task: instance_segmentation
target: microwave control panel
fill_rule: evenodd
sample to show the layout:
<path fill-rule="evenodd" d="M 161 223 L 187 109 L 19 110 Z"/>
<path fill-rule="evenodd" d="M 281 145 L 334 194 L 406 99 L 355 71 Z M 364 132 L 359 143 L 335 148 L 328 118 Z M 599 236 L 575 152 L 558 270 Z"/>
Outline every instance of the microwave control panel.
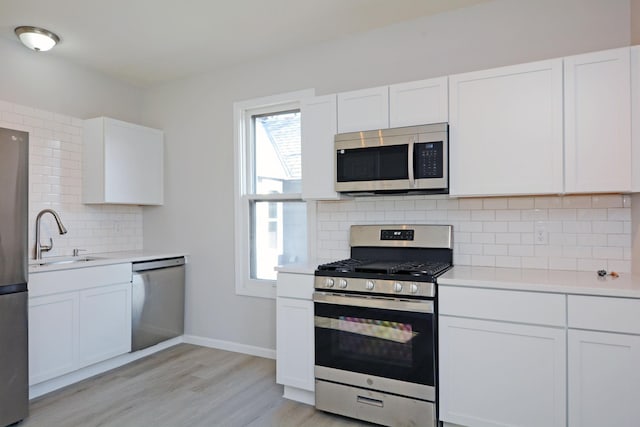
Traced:
<path fill-rule="evenodd" d="M 414 147 L 414 173 L 416 179 L 429 178 L 442 178 L 444 173 L 443 168 L 443 144 L 440 140 L 439 142 L 416 143 Z"/>

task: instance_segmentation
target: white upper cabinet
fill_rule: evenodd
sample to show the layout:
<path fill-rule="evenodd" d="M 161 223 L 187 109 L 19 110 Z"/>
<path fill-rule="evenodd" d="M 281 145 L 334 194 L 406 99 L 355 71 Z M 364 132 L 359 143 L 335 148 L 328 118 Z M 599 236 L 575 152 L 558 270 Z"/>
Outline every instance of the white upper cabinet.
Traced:
<path fill-rule="evenodd" d="M 564 63 L 565 135 L 565 191 L 570 193 L 581 192 L 622 192 L 631 190 L 631 108 L 630 53 L 629 48 L 616 49 L 573 56 L 565 58 Z"/>
<path fill-rule="evenodd" d="M 397 127 L 418 125 L 432 123 L 448 122 L 448 77 L 436 78 L 391 85 L 389 88 L 389 117 L 390 127 Z"/>
<path fill-rule="evenodd" d="M 142 205 L 161 205 L 163 201 L 163 132 L 158 130 L 104 117 L 85 120 L 84 127 L 83 187 L 83 203 L 131 204 Z"/>
<path fill-rule="evenodd" d="M 361 90 L 338 93 L 338 133 L 380 129 L 389 127 L 389 86 L 383 86 Z"/>
<path fill-rule="evenodd" d="M 631 125 L 632 139 L 632 192 L 640 192 L 640 46 L 635 46 L 631 48 L 631 107 L 632 121 Z"/>
<path fill-rule="evenodd" d="M 450 194 L 457 196 L 539 194 L 561 193 L 563 189 L 562 74 L 562 59 L 556 59 L 449 76 L 450 103 Z"/>
<path fill-rule="evenodd" d="M 334 190 L 335 170 L 334 137 L 337 132 L 337 111 L 336 94 L 314 97 L 302 100 L 301 105 L 302 176 L 302 199 L 336 199 L 340 196 Z"/>

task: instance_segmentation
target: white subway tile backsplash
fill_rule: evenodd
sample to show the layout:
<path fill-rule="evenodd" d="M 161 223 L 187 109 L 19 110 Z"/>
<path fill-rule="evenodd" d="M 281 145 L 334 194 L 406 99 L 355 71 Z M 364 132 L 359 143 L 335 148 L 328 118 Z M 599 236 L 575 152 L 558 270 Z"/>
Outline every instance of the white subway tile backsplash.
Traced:
<path fill-rule="evenodd" d="M 495 213 L 495 219 L 498 221 L 519 221 L 521 218 L 521 211 L 519 210 L 496 210 Z"/>
<path fill-rule="evenodd" d="M 472 243 L 491 244 L 495 244 L 495 234 L 493 233 L 472 233 Z"/>
<path fill-rule="evenodd" d="M 495 211 L 486 209 L 487 210 L 475 210 L 471 212 L 471 217 L 472 221 L 494 221 L 495 219 Z"/>
<path fill-rule="evenodd" d="M 483 252 L 485 255 L 504 256 L 508 255 L 508 245 L 489 244 L 485 244 L 483 247 Z"/>
<path fill-rule="evenodd" d="M 520 257 L 521 261 L 521 268 L 541 269 L 545 269 L 549 268 L 549 261 L 547 257 Z"/>
<path fill-rule="evenodd" d="M 496 256 L 495 260 L 496 264 L 496 267 L 511 268 L 521 268 L 522 265 L 520 257 L 502 256 Z"/>
<path fill-rule="evenodd" d="M 480 266 L 495 267 L 495 256 L 479 255 L 472 255 L 471 257 L 473 265 Z"/>
<path fill-rule="evenodd" d="M 623 248 L 619 247 L 604 247 L 596 246 L 592 248 L 594 258 L 621 260 L 622 260 L 624 256 L 624 252 Z"/>
<path fill-rule="evenodd" d="M 318 253 L 320 258 L 329 261 L 349 255 L 348 232 L 350 224 L 365 223 L 423 223 L 452 224 L 454 228 L 454 264 L 467 265 L 546 269 L 593 270 L 595 266 L 629 273 L 631 262 L 631 229 L 630 200 L 624 203 L 624 195 L 598 195 L 452 199 L 443 195 L 424 196 L 365 197 L 333 202 L 318 202 Z M 337 237 L 322 233 L 323 230 L 342 231 L 346 234 L 327 250 L 321 240 Z M 534 233 L 537 227 L 543 227 L 548 235 L 545 244 L 536 244 Z M 346 213 L 346 219 L 334 220 L 334 213 Z"/>
<path fill-rule="evenodd" d="M 631 213 L 630 209 L 626 208 L 607 208 L 607 219 L 610 221 L 631 221 Z"/>
<path fill-rule="evenodd" d="M 534 252 L 534 245 L 509 245 L 509 255 L 512 256 L 528 257 L 532 257 L 535 255 Z"/>
<path fill-rule="evenodd" d="M 508 199 L 508 209 L 534 209 L 534 199 L 531 197 L 516 197 Z"/>
<path fill-rule="evenodd" d="M 488 199 L 484 199 L 483 204 L 484 209 L 491 209 L 495 210 L 500 209 L 507 209 L 508 207 L 508 199 L 504 198 L 486 198 Z"/>
<path fill-rule="evenodd" d="M 30 257 L 34 257 L 33 250 L 35 243 L 35 218 L 42 209 L 51 208 L 56 210 L 68 231 L 66 235 L 59 235 L 52 217 L 46 214 L 42 218 L 42 242 L 47 242 L 52 237 L 54 244 L 53 249 L 44 256 L 71 255 L 74 248 L 85 249 L 90 252 L 103 252 L 142 249 L 142 208 L 138 206 L 87 205 L 81 204 L 82 173 L 82 140 L 83 120 L 4 101 L 0 101 L 0 126 L 30 132 L 29 179 L 29 231 Z"/>
<path fill-rule="evenodd" d="M 513 221 L 508 223 L 508 231 L 514 233 L 519 233 L 534 232 L 534 221 Z"/>
<path fill-rule="evenodd" d="M 549 220 L 573 221 L 577 221 L 577 209 L 567 208 L 565 209 L 549 209 Z"/>
<path fill-rule="evenodd" d="M 535 208 L 548 209 L 562 208 L 562 199 L 559 197 L 536 197 L 534 203 Z"/>
<path fill-rule="evenodd" d="M 548 260 L 548 268 L 555 270 L 577 270 L 577 259 L 573 258 L 549 257 Z"/>
<path fill-rule="evenodd" d="M 623 202 L 622 195 L 593 195 L 592 198 L 592 203 L 591 208 L 623 208 Z"/>
<path fill-rule="evenodd" d="M 566 196 L 562 198 L 562 208 L 591 208 L 591 196 Z"/>
<path fill-rule="evenodd" d="M 481 199 L 472 198 L 468 199 L 459 199 L 459 209 L 475 210 L 479 210 L 483 209 L 483 200 Z"/>
<path fill-rule="evenodd" d="M 520 233 L 496 233 L 496 243 L 499 244 L 521 244 L 521 238 Z M 455 229 L 454 232 L 455 234 Z"/>

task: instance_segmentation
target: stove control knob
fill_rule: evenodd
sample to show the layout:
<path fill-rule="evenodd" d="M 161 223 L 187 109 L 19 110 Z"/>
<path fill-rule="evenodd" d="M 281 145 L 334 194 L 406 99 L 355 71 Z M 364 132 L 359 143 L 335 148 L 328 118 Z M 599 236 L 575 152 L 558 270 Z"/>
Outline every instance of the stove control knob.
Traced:
<path fill-rule="evenodd" d="M 327 278 L 325 281 L 325 287 L 329 287 L 330 288 L 334 286 L 334 280 L 330 278 Z"/>
<path fill-rule="evenodd" d="M 347 283 L 348 284 L 346 279 L 340 279 L 339 282 L 339 287 L 343 289 L 347 287 Z"/>
<path fill-rule="evenodd" d="M 403 286 L 400 282 L 395 282 L 393 286 L 393 290 L 397 293 L 398 293 L 402 292 Z"/>
<path fill-rule="evenodd" d="M 365 288 L 368 290 L 373 290 L 375 285 L 373 281 L 371 280 L 367 280 L 365 284 Z"/>
<path fill-rule="evenodd" d="M 412 283 L 410 287 L 410 291 L 412 294 L 416 294 L 418 291 L 418 285 L 414 283 Z"/>

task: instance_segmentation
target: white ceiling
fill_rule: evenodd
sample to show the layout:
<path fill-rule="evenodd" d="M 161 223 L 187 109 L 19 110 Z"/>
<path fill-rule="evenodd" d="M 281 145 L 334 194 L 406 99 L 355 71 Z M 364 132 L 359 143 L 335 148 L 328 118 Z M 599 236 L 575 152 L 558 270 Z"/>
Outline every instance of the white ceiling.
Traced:
<path fill-rule="evenodd" d="M 146 86 L 241 63 L 257 58 L 381 27 L 402 21 L 480 3 L 486 0 L 196 0 L 0 0 L 0 37 L 19 43 L 12 30 L 17 26 L 30 25 L 42 27 L 60 35 L 61 43 L 50 52 L 33 54 L 55 56 L 102 72 L 113 77 L 142 86 Z"/>

